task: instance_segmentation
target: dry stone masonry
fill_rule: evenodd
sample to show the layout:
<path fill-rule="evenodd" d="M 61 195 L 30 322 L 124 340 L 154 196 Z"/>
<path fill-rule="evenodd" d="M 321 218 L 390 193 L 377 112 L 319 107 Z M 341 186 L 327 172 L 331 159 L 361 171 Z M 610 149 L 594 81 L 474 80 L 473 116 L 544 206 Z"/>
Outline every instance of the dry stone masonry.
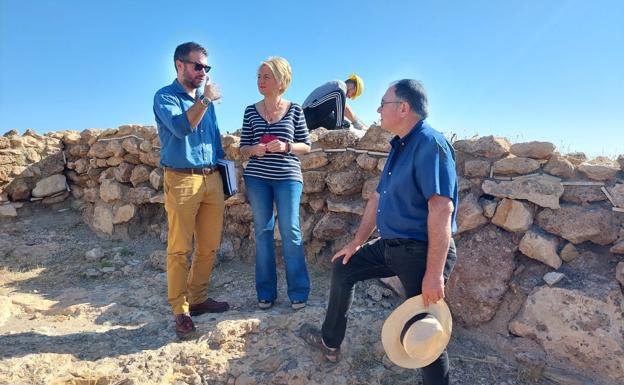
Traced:
<path fill-rule="evenodd" d="M 455 142 L 460 192 L 458 212 L 458 263 L 447 285 L 448 300 L 458 326 L 496 349 L 511 352 L 518 362 L 544 370 L 580 372 L 600 383 L 624 383 L 624 256 L 624 157 L 588 159 L 583 153 L 559 154 L 550 142 L 511 143 L 505 138 L 489 136 Z M 44 136 L 29 130 L 22 135 L 13 130 L 0 137 L 0 217 L 17 217 L 23 204 L 53 205 L 71 198 L 73 207 L 82 211 L 85 222 L 100 236 L 127 239 L 146 233 L 165 239 L 167 230 L 163 204 L 163 170 L 158 166 L 160 145 L 156 129 L 150 126 L 126 125 L 114 129 L 55 132 Z M 349 130 L 328 131 L 322 128 L 312 131 L 312 152 L 301 157 L 304 184 L 300 216 L 308 262 L 328 266 L 329 257 L 350 239 L 378 182 L 386 160 L 391 135 L 374 125 L 360 138 Z M 227 199 L 221 258 L 252 261 L 254 252 L 252 213 L 244 191 L 242 172 L 246 159 L 241 158 L 238 134 L 221 136 L 227 157 L 236 161 L 241 192 Z M 153 254 L 151 263 L 164 268 L 164 253 Z M 84 258 L 100 259 L 101 250 L 91 250 Z M 279 245 L 279 233 L 276 229 L 275 238 Z"/>

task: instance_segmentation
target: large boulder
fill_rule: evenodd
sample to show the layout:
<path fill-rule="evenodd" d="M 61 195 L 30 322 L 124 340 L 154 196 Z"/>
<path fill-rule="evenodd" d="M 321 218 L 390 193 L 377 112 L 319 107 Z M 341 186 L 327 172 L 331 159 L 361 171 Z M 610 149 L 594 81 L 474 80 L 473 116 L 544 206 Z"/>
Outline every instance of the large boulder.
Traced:
<path fill-rule="evenodd" d="M 131 173 L 130 181 L 135 188 L 141 184 L 149 181 L 150 173 L 152 169 L 148 166 L 144 165 L 139 165 L 134 167 Z"/>
<path fill-rule="evenodd" d="M 507 288 L 515 267 L 514 256 L 516 248 L 511 234 L 499 231 L 493 225 L 485 227 L 460 239 L 457 244 L 458 260 L 448 282 L 447 291 L 450 306 L 455 319 L 462 324 L 469 326 L 476 326 L 487 322 L 493 318 Z"/>
<path fill-rule="evenodd" d="M 475 155 L 490 158 L 498 158 L 508 154 L 511 146 L 509 142 L 506 138 L 490 136 L 485 136 L 477 139 L 461 140 L 456 141 L 453 146 L 456 150 Z"/>
<path fill-rule="evenodd" d="M 132 188 L 128 189 L 126 197 L 128 202 L 137 205 L 148 203 L 151 203 L 152 199 L 158 195 L 157 191 L 147 186 L 139 186 L 141 187 Z"/>
<path fill-rule="evenodd" d="M 113 169 L 113 173 L 116 180 L 121 183 L 129 183 L 131 179 L 132 173 L 135 166 L 132 164 L 126 162 L 122 162 L 122 163 Z"/>
<path fill-rule="evenodd" d="M 370 156 L 367 154 L 359 154 L 361 155 L 357 156 L 356 161 L 359 167 L 365 170 L 370 171 L 374 170 L 376 168 L 378 160 L 374 157 Z"/>
<path fill-rule="evenodd" d="M 564 205 L 558 210 L 545 209 L 537 215 L 537 222 L 540 227 L 549 232 L 558 235 L 575 244 L 577 244 L 588 241 L 601 245 L 607 245 L 614 242 L 618 237 L 619 224 L 615 213 L 610 210 L 598 207 L 584 207 L 573 205 Z"/>
<path fill-rule="evenodd" d="M 509 330 L 516 335 L 530 338 L 536 341 L 543 347 L 551 361 L 557 362 L 561 360 L 573 366 L 594 378 L 607 378 L 614 383 L 624 383 L 624 314 L 623 310 L 624 298 L 618 284 L 614 280 L 609 281 L 597 276 L 595 279 L 582 282 L 582 290 L 577 290 L 544 286 L 537 288 L 530 294 L 518 316 L 509 325 Z"/>
<path fill-rule="evenodd" d="M 310 153 L 300 156 L 302 170 L 307 170 L 319 168 L 328 165 L 329 161 L 326 154 L 322 151 L 318 151 L 316 152 Z"/>
<path fill-rule="evenodd" d="M 108 143 L 105 141 L 94 142 L 87 154 L 87 156 L 92 157 L 90 158 L 96 157 L 94 158 L 104 159 L 113 156 L 113 152 L 108 149 Z"/>
<path fill-rule="evenodd" d="M 317 223 L 313 229 L 313 233 L 316 238 L 323 240 L 333 240 L 338 239 L 348 234 L 349 227 L 347 223 L 340 214 L 332 213 L 326 213 Z"/>
<path fill-rule="evenodd" d="M 514 156 L 523 157 L 537 159 L 548 159 L 553 153 L 555 147 L 551 142 L 531 141 L 533 142 L 516 143 L 511 146 L 510 151 Z"/>
<path fill-rule="evenodd" d="M 588 203 L 607 200 L 606 195 L 601 191 L 601 186 L 581 185 L 566 185 L 564 188 L 564 192 L 562 196 L 561 195 L 561 200 L 575 203 L 583 205 Z"/>
<path fill-rule="evenodd" d="M 486 160 L 474 159 L 470 160 L 466 160 L 464 163 L 464 175 L 468 177 L 485 177 L 489 176 L 490 172 L 490 162 Z"/>
<path fill-rule="evenodd" d="M 361 192 L 364 181 L 362 176 L 357 170 L 347 170 L 339 172 L 331 173 L 326 176 L 325 181 L 329 189 L 333 194 L 340 195 L 349 195 Z"/>
<path fill-rule="evenodd" d="M 495 213 L 492 219 L 492 223 L 511 232 L 523 232 L 529 229 L 533 222 L 533 212 L 527 203 L 509 199 L 503 199 L 498 205 Z"/>
<path fill-rule="evenodd" d="M 573 178 L 575 174 L 575 168 L 574 164 L 560 154 L 555 152 L 550 158 L 544 167 L 544 171 L 552 175 L 564 178 L 566 179 Z"/>
<path fill-rule="evenodd" d="M 31 190 L 29 184 L 25 180 L 21 179 L 16 179 L 6 188 L 10 196 L 12 201 L 24 201 L 29 199 L 31 195 Z"/>
<path fill-rule="evenodd" d="M 57 174 L 42 179 L 38 182 L 32 192 L 33 197 L 44 197 L 52 195 L 67 189 L 66 177 L 61 174 Z"/>
<path fill-rule="evenodd" d="M 556 237 L 534 229 L 533 230 L 526 232 L 519 244 L 519 248 L 522 253 L 530 258 L 537 260 L 557 270 L 561 266 L 562 261 L 557 252 L 559 241 Z"/>
<path fill-rule="evenodd" d="M 377 152 L 389 152 L 391 148 L 390 141 L 394 135 L 387 131 L 383 130 L 380 126 L 376 125 L 371 125 L 364 136 L 360 139 L 356 147 L 357 149 L 361 149 L 366 150 Z"/>
<path fill-rule="evenodd" d="M 459 201 L 456 220 L 458 229 L 457 232 L 459 234 L 479 227 L 487 223 L 488 219 L 483 214 L 483 210 L 478 201 L 478 199 L 473 193 L 469 193 Z"/>
<path fill-rule="evenodd" d="M 135 137 L 129 137 L 122 140 L 121 145 L 126 152 L 130 154 L 134 154 L 137 155 L 140 153 L 139 146 L 141 142 L 141 140 Z"/>
<path fill-rule="evenodd" d="M 318 138 L 318 145 L 325 149 L 345 149 L 348 147 L 352 147 L 357 141 L 357 137 L 354 133 L 347 129 L 340 129 L 338 130 L 328 130 L 322 133 Z"/>
<path fill-rule="evenodd" d="M 578 166 L 578 170 L 587 177 L 594 180 L 601 181 L 609 180 L 614 178 L 620 168 L 618 163 L 607 158 L 597 158 L 591 161 L 582 163 Z"/>
<path fill-rule="evenodd" d="M 530 176 L 517 178 L 511 181 L 501 181 L 485 180 L 482 185 L 483 192 L 500 198 L 518 199 L 522 199 L 530 201 L 540 206 L 556 209 L 559 208 L 559 197 L 563 194 L 564 189 L 559 180 L 550 176 L 542 175 L 537 176 Z"/>
<path fill-rule="evenodd" d="M 504 175 L 511 174 L 527 174 L 539 169 L 540 168 L 540 164 L 537 160 L 529 158 L 521 157 L 513 157 L 513 156 L 497 160 L 499 161 L 494 162 L 492 169 L 494 174 L 500 174 Z"/>
<path fill-rule="evenodd" d="M 363 215 L 364 211 L 364 203 L 358 196 L 356 200 L 351 197 L 341 197 L 331 196 L 327 198 L 327 207 L 328 211 L 335 212 L 350 213 L 352 214 Z"/>
<path fill-rule="evenodd" d="M 162 186 L 163 187 L 164 178 L 163 171 L 161 168 L 154 168 L 156 169 L 152 170 L 149 176 L 149 180 L 151 185 L 156 191 L 160 190 Z"/>
<path fill-rule="evenodd" d="M 380 180 L 380 177 L 375 177 L 365 181 L 362 188 L 362 199 L 367 200 L 375 193 Z"/>
<path fill-rule="evenodd" d="M 125 204 L 119 203 L 114 205 L 113 210 L 113 224 L 118 224 L 127 222 L 131 220 L 134 216 L 137 210 L 135 205 L 131 204 Z"/>
<path fill-rule="evenodd" d="M 112 206 L 102 201 L 98 201 L 95 205 L 93 214 L 92 225 L 95 230 L 112 236 L 114 226 L 113 221 L 113 217 Z"/>
<path fill-rule="evenodd" d="M 100 197 L 103 201 L 108 203 L 120 200 L 123 198 L 124 189 L 123 189 L 121 184 L 120 184 L 114 180 L 110 179 L 104 179 L 100 186 Z"/>
<path fill-rule="evenodd" d="M 303 173 L 303 193 L 307 194 L 309 193 L 322 192 L 325 188 L 325 179 L 328 173 L 324 171 L 307 171 Z"/>

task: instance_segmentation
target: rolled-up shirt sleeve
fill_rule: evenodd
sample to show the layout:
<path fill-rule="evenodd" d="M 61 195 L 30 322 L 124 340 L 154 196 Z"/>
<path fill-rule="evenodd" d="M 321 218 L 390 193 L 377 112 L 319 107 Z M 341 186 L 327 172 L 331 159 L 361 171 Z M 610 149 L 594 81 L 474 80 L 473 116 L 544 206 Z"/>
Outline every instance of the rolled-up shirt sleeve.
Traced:
<path fill-rule="evenodd" d="M 161 121 L 164 127 L 170 131 L 177 138 L 181 139 L 193 132 L 186 114 L 182 109 L 179 101 L 173 96 L 160 93 L 156 93 L 154 100 L 154 111 L 156 115 Z"/>
<path fill-rule="evenodd" d="M 417 183 L 425 199 L 428 200 L 434 195 L 439 195 L 453 199 L 455 188 L 457 181 L 454 164 L 454 159 L 448 144 L 439 142 L 433 137 L 429 142 L 419 148 L 418 158 L 419 158 L 418 164 L 423 166 L 415 168 L 415 174 Z"/>

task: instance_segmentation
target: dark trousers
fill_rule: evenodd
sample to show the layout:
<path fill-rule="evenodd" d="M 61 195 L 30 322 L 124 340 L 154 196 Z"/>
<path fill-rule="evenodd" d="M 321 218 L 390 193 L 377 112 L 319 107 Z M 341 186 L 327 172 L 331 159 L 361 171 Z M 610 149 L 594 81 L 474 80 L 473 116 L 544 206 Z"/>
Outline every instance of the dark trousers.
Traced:
<path fill-rule="evenodd" d="M 346 96 L 342 90 L 338 90 L 328 94 L 314 102 L 303 110 L 308 130 L 312 130 L 321 127 L 323 127 L 329 130 L 343 129 L 344 111 L 346 100 Z"/>
<path fill-rule="evenodd" d="M 396 274 L 404 286 L 407 298 L 420 295 L 422 291 L 422 281 L 426 272 L 427 242 L 405 239 L 384 239 L 378 238 L 367 243 L 353 256 L 346 265 L 342 265 L 342 258 L 335 260 L 332 271 L 331 284 L 328 307 L 322 327 L 322 336 L 325 343 L 328 347 L 335 348 L 340 346 L 344 338 L 347 324 L 347 314 L 352 302 L 354 286 L 356 282 L 374 278 L 392 277 Z M 436 361 L 422 369 L 424 385 L 443 385 L 449 383 L 449 365 L 447 353 L 446 349 Z M 454 241 L 452 241 L 448 252 L 443 274 L 445 282 L 452 271 L 457 257 Z"/>

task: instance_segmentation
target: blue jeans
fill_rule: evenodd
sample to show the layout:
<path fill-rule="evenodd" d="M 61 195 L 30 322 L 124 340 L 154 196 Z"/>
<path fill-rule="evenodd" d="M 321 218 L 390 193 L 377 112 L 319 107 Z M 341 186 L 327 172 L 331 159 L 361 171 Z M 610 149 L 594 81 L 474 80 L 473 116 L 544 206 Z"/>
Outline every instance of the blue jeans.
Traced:
<path fill-rule="evenodd" d="M 310 290 L 310 282 L 303 249 L 299 220 L 299 208 L 303 184 L 295 180 L 274 180 L 245 176 L 245 182 L 247 194 L 253 213 L 256 247 L 256 287 L 258 300 L 274 301 L 277 297 L 277 285 L 276 262 L 274 239 L 275 216 L 273 208 L 274 202 L 277 209 L 278 223 L 282 244 L 282 249 L 285 265 L 288 290 L 288 296 L 291 301 L 307 301 Z"/>
<path fill-rule="evenodd" d="M 323 340 L 328 347 L 336 348 L 340 347 L 345 335 L 347 323 L 347 315 L 352 301 L 354 285 L 356 282 L 374 278 L 388 277 L 397 275 L 404 287 L 407 298 L 422 294 L 422 280 L 426 271 L 427 255 L 427 242 L 405 239 L 384 239 L 378 238 L 363 245 L 353 256 L 346 265 L 342 265 L 342 258 L 337 259 L 333 265 L 329 301 L 325 319 L 322 326 L 322 334 Z M 423 385 L 447 385 L 449 381 L 449 367 L 448 356 L 446 348 L 437 360 L 422 369 Z M 454 241 L 451 241 L 443 273 L 445 283 L 448 278 L 454 266 L 457 257 Z"/>

